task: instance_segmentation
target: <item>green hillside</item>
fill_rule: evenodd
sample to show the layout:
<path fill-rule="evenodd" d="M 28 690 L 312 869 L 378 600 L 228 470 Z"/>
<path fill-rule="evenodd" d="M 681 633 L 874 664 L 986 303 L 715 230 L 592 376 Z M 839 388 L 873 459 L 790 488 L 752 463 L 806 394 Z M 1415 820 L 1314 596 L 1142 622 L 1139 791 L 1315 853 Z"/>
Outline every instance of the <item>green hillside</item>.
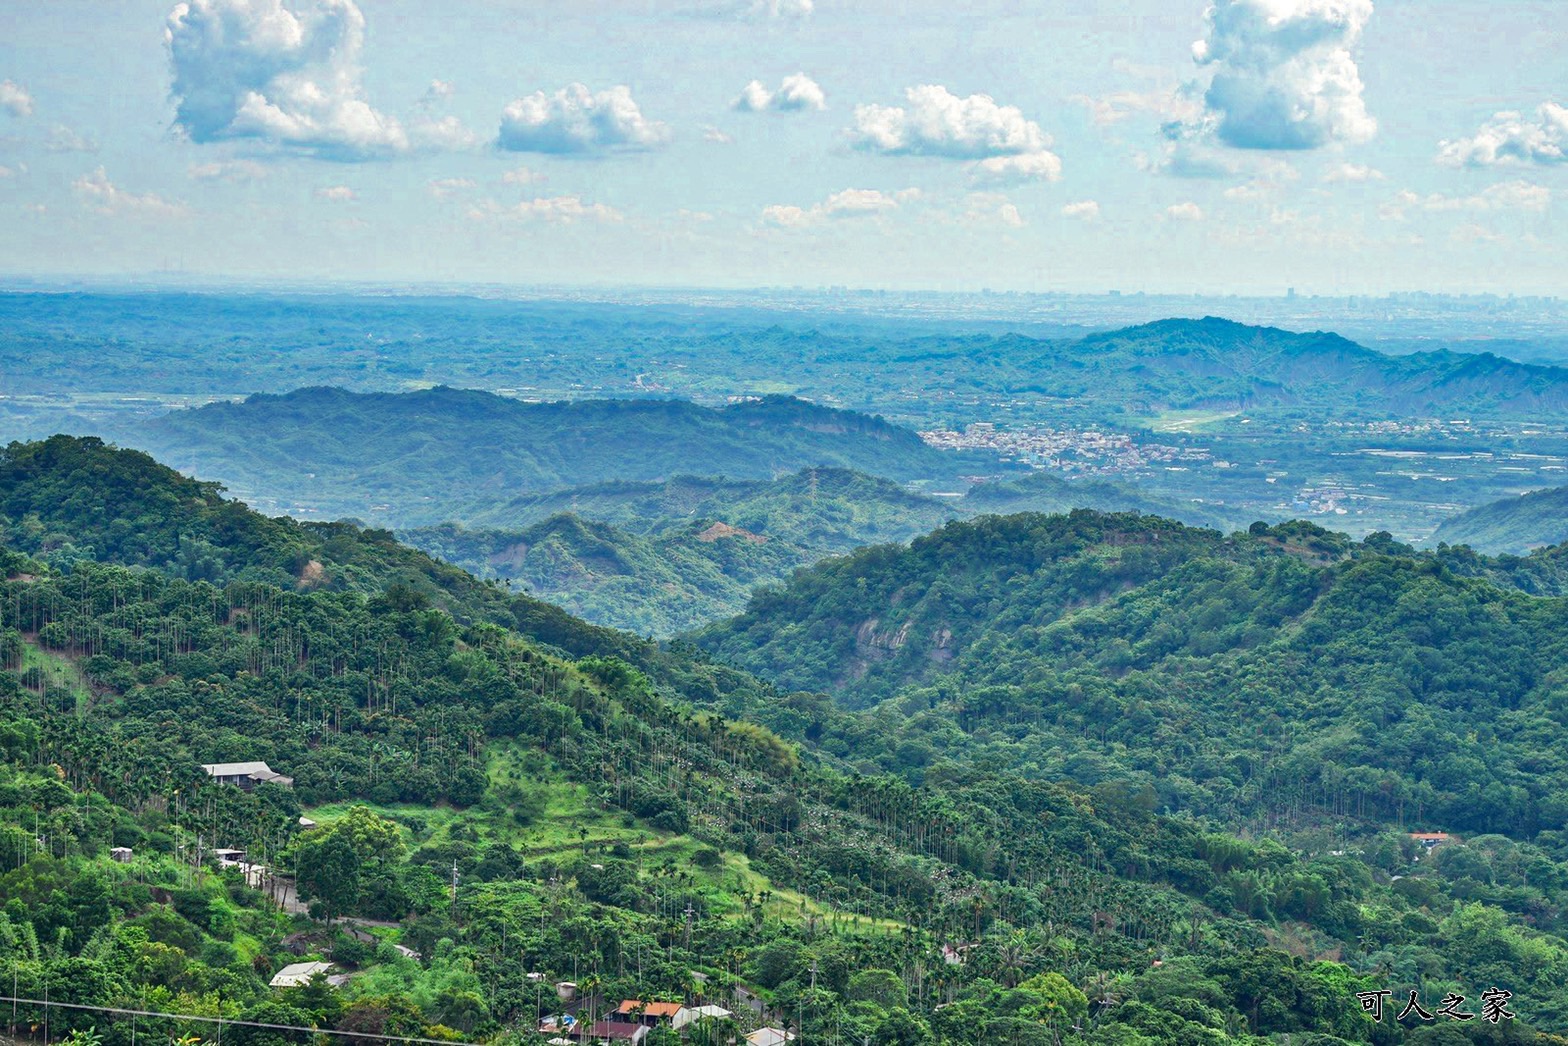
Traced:
<path fill-rule="evenodd" d="M 810 466 L 844 466 L 902 481 L 948 475 L 955 459 L 925 446 L 915 433 L 870 416 L 819 407 L 787 397 L 770 397 L 716 409 L 676 400 L 587 400 L 576 402 L 530 403 L 477 391 L 440 388 L 403 394 L 357 394 L 334 388 L 313 388 L 173 413 L 139 427 L 130 439 L 178 469 L 216 478 L 265 506 L 316 516 L 352 516 L 406 527 L 457 519 L 464 504 L 497 502 L 610 480 L 651 481 L 693 471 L 742 479 L 765 479 Z"/>
<path fill-rule="evenodd" d="M 669 526 L 650 536 L 563 513 L 520 531 L 467 530 L 452 524 L 400 532 L 411 545 L 483 577 L 499 579 L 598 624 L 662 637 L 741 611 L 754 584 L 776 580 L 816 558 L 804 549 L 714 521 Z"/>
<path fill-rule="evenodd" d="M 796 568 L 870 544 L 908 541 L 950 520 L 980 513 L 1068 510 L 1083 507 L 1156 513 L 1216 528 L 1244 525 L 1212 508 L 1149 497 L 1129 486 L 1096 480 L 1069 481 L 1044 472 L 974 486 L 963 498 L 939 498 L 913 493 L 893 482 L 844 469 L 807 469 L 772 481 L 743 481 L 683 476 L 659 483 L 610 483 L 511 501 L 476 515 L 479 520 L 513 521 L 511 526 L 465 528 L 452 524 L 399 531 L 410 544 L 484 578 L 499 578 L 597 623 L 663 637 L 740 612 L 757 584 L 782 582 Z"/>
<path fill-rule="evenodd" d="M 820 565 L 755 598 L 744 615 L 700 632 L 698 642 L 725 660 L 792 689 L 826 690 L 848 707 L 873 709 L 900 727 L 874 764 L 919 778 L 926 768 L 952 761 L 1014 767 L 1048 780 L 1119 781 L 1150 790 L 1158 809 L 1212 815 L 1231 823 L 1319 823 L 1344 816 L 1462 831 L 1557 837 L 1568 825 L 1568 765 L 1553 753 L 1568 751 L 1568 726 L 1560 716 L 1562 658 L 1568 654 L 1568 601 L 1521 592 L 1541 578 L 1527 561 L 1479 561 L 1472 553 L 1420 554 L 1377 535 L 1361 544 L 1301 523 L 1226 536 L 1148 517 L 1075 512 L 1068 516 L 1019 515 L 952 524 L 906 548 L 878 547 Z M 1516 572 L 1523 585 L 1500 583 Z"/>
<path fill-rule="evenodd" d="M 202 1040 L 234 1042 L 307 1044 L 314 1028 L 500 1044 L 541 1043 L 536 1017 L 561 1010 L 547 985 L 574 980 L 588 1019 L 624 997 L 725 1003 L 740 1019 L 692 1028 L 688 1041 L 720 1044 L 758 1023 L 731 993 L 745 983 L 802 1042 L 1204 1044 L 1443 1042 L 1430 1032 L 1473 1028 L 1477 1041 L 1551 1041 L 1534 1030 L 1568 1031 L 1568 862 L 1546 803 L 1533 836 L 1471 835 L 1428 854 L 1352 780 L 1336 820 L 1279 821 L 1240 836 L 1200 811 L 1159 812 L 1169 800 L 1134 774 L 1098 773 L 1086 762 L 1060 783 L 979 750 L 923 759 L 914 740 L 941 709 L 843 712 L 820 695 L 773 688 L 677 643 L 661 650 L 472 582 L 446 587 L 450 613 L 388 571 L 367 562 L 357 590 L 249 578 L 184 579 L 167 546 L 221 509 L 142 456 L 83 440 L 7 448 L 30 467 L 0 477 L 9 546 L 19 491 L 73 491 L 78 507 L 50 517 L 50 542 L 0 552 L 0 969 L 22 998 L 190 1015 L 179 1019 L 52 1010 L 50 1041 Z M 1194 550 L 1224 538 L 1141 517 L 1076 516 L 956 523 L 907 549 L 883 546 L 831 564 L 899 561 L 942 541 L 960 577 L 968 529 L 1001 550 L 998 575 L 1015 576 L 1030 557 L 1006 546 L 1014 529 L 1080 528 L 1058 539 L 1128 559 L 1108 583 L 1079 575 L 1077 602 L 1144 569 L 1139 551 Z M 1256 565 L 1279 562 L 1287 588 L 1327 565 L 1417 571 L 1404 558 L 1288 527 L 1253 536 Z M 1363 1014 L 1356 992 L 1419 993 L 1432 1010 L 1451 992 L 1475 1011 L 1491 988 L 1511 990 L 1514 1020 L 1421 1028 Z M 61 539 L 82 553 L 148 498 L 163 506 L 168 536 L 139 550 L 155 567 L 116 563 L 124 544 L 45 563 Z M 312 913 L 282 910 L 209 856 L 216 844 L 293 872 Z M 1448 589 L 1478 593 L 1499 622 L 1540 602 L 1429 571 L 1411 615 L 1442 625 Z M 254 566 L 266 547 L 255 536 L 293 531 L 234 507 L 213 542 L 218 562 Z M 208 780 L 200 763 L 260 759 L 296 780 L 247 792 Z M 941 731 L 1003 743 L 1041 728 L 998 713 L 977 690 L 972 719 Z M 268 977 L 303 951 L 351 975 L 340 987 L 267 988 Z M 1245 752 L 1166 748 L 1198 777 L 1210 759 L 1246 788 Z M 1158 725 L 1151 712 L 1141 726 L 1098 715 L 1085 731 L 1107 749 Z M 1171 601 L 1200 614 L 1209 589 L 1179 567 L 1165 578 Z M 1509 740 L 1486 736 L 1443 765 L 1471 774 Z M 505 605 L 511 626 L 475 619 L 472 609 Z M 565 651 L 621 643 L 628 659 Z M 40 1023 L 41 1006 L 22 1003 L 18 1024 Z M 1433 641 L 1473 655 L 1461 635 Z M 876 765 L 889 753 L 906 765 L 890 774 Z M 1531 726 L 1551 752 L 1551 722 Z M 993 641 L 1044 642 L 1023 630 Z"/>
<path fill-rule="evenodd" d="M 1430 540 L 1434 544 L 1468 545 L 1481 552 L 1524 554 L 1534 549 L 1568 542 L 1568 486 L 1531 492 L 1478 506 L 1451 517 L 1440 525 Z"/>

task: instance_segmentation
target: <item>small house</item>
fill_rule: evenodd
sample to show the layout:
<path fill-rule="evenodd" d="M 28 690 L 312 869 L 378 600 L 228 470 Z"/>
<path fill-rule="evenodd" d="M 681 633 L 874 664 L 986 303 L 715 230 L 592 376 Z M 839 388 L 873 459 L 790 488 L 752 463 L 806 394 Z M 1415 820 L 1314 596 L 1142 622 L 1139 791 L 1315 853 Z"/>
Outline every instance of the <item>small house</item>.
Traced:
<path fill-rule="evenodd" d="M 641 1000 L 630 999 L 623 1001 L 611 1016 L 611 1020 L 627 1023 L 637 1023 L 652 1026 L 671 1022 L 682 1007 L 680 1003 L 655 1001 L 645 1002 Z"/>
<path fill-rule="evenodd" d="M 1410 833 L 1411 838 L 1425 847 L 1428 852 L 1438 845 L 1452 841 L 1452 837 L 1449 833 L 1439 832 L 1430 832 L 1428 833 Z"/>
<path fill-rule="evenodd" d="M 763 1027 L 747 1035 L 746 1042 L 753 1046 L 782 1046 L 786 1043 L 794 1040 L 794 1035 L 782 1029 L 770 1027 Z"/>
<path fill-rule="evenodd" d="M 133 849 L 129 847 L 113 847 L 110 851 L 110 856 L 113 861 L 119 863 L 130 863 L 133 858 Z"/>
<path fill-rule="evenodd" d="M 706 1019 L 723 1020 L 732 1017 L 732 1011 L 716 1005 L 709 1004 L 698 1007 L 681 1007 L 672 1020 L 672 1027 L 677 1030 L 683 1028 L 697 1020 Z"/>
<path fill-rule="evenodd" d="M 246 791 L 251 791 L 260 784 L 265 783 L 293 788 L 294 778 L 274 772 L 263 760 L 246 762 L 203 764 L 202 769 L 214 780 L 220 783 L 231 784 L 239 787 Z"/>
<path fill-rule="evenodd" d="M 289 988 L 306 986 L 318 973 L 330 977 L 335 968 L 331 962 L 311 961 L 287 965 L 276 973 L 268 984 L 274 988 Z"/>

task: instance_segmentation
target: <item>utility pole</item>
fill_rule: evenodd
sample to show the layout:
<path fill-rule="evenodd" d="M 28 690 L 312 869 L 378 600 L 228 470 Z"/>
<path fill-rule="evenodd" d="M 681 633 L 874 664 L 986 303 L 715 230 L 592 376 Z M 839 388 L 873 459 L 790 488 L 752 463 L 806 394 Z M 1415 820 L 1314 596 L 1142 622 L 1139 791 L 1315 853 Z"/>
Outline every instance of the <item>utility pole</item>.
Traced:
<path fill-rule="evenodd" d="M 458 861 L 454 858 L 452 867 L 451 888 L 451 916 L 455 921 L 455 913 L 459 879 Z"/>

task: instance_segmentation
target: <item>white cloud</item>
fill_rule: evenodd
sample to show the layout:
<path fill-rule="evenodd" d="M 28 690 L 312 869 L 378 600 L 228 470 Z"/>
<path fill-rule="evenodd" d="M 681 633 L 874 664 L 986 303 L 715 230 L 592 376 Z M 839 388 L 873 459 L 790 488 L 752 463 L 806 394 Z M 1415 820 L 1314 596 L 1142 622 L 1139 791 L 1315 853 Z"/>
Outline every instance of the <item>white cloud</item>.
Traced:
<path fill-rule="evenodd" d="M 971 166 L 971 173 L 977 181 L 1014 182 L 1029 180 L 1041 180 L 1054 181 L 1059 179 L 1062 167 L 1060 159 L 1053 153 L 1044 150 L 1016 155 L 992 157 L 978 161 Z"/>
<path fill-rule="evenodd" d="M 855 127 L 851 133 L 858 148 L 892 154 L 924 154 L 970 159 L 1041 152 L 1050 144 L 1050 139 L 1036 122 L 1027 119 L 1018 107 L 998 105 L 989 95 L 976 94 L 960 98 L 941 85 L 923 85 L 906 89 L 908 108 L 870 104 L 855 107 Z"/>
<path fill-rule="evenodd" d="M 1496 165 L 1542 164 L 1549 165 L 1568 162 L 1568 108 L 1552 102 L 1547 102 L 1537 108 L 1535 120 L 1531 120 L 1514 111 L 1498 112 L 1471 137 L 1440 142 L 1437 162 L 1446 166 L 1486 167 Z"/>
<path fill-rule="evenodd" d="M 173 68 L 177 126 L 198 144 L 228 139 L 258 139 L 332 160 L 362 160 L 406 152 L 412 143 L 398 120 L 372 108 L 364 99 L 358 61 L 366 20 L 353 0 L 187 0 L 173 7 L 164 32 Z"/>
<path fill-rule="evenodd" d="M 187 210 L 182 204 L 171 202 L 151 193 L 139 194 L 122 189 L 110 181 L 102 165 L 93 172 L 75 179 L 72 184 L 73 189 L 82 200 L 104 215 L 130 214 L 157 217 L 171 217 L 184 214 Z"/>
<path fill-rule="evenodd" d="M 267 168 L 262 164 L 249 160 L 218 161 L 192 165 L 188 170 L 189 177 L 197 181 L 226 181 L 234 183 L 265 179 L 268 174 Z"/>
<path fill-rule="evenodd" d="M 56 124 L 51 129 L 45 141 L 45 148 L 51 153 L 96 153 L 99 149 L 98 141 L 89 136 L 83 135 L 62 124 Z"/>
<path fill-rule="evenodd" d="M 1085 200 L 1066 204 L 1062 207 L 1060 212 L 1063 217 L 1077 218 L 1086 221 L 1093 221 L 1099 218 L 1101 210 L 1099 203 L 1094 200 Z"/>
<path fill-rule="evenodd" d="M 971 171 L 977 180 L 1010 181 L 1033 179 L 1053 180 L 1060 176 L 1061 160 L 1047 149 L 1052 140 L 1035 121 L 1027 119 L 1018 107 L 999 105 L 990 95 L 976 94 L 960 98 L 941 85 L 926 84 L 906 89 L 907 106 L 858 105 L 854 112 L 855 127 L 848 133 L 856 147 L 889 155 L 931 155 L 971 160 Z"/>
<path fill-rule="evenodd" d="M 1326 183 L 1364 183 L 1383 180 L 1385 177 L 1383 173 L 1367 165 L 1362 165 L 1346 162 L 1337 165 L 1324 173 L 1321 180 Z"/>
<path fill-rule="evenodd" d="M 1195 62 L 1216 69 L 1204 97 L 1206 113 L 1200 121 L 1166 129 L 1173 136 L 1213 135 L 1224 144 L 1243 149 L 1313 149 L 1333 143 L 1363 142 L 1375 136 L 1377 121 L 1368 114 L 1362 97 L 1363 85 L 1351 51 L 1373 11 L 1373 0 L 1215 0 L 1206 13 L 1208 36 L 1192 45 Z"/>
<path fill-rule="evenodd" d="M 350 187 L 343 185 L 335 185 L 315 189 L 313 195 L 318 199 L 333 202 L 350 202 L 357 198 L 356 192 Z"/>
<path fill-rule="evenodd" d="M 526 185 L 547 180 L 545 176 L 525 166 L 521 166 L 505 172 L 501 177 L 502 183 L 514 185 Z"/>
<path fill-rule="evenodd" d="M 25 173 L 26 169 L 25 165 L 20 164 L 16 167 L 0 165 L 0 179 L 7 179 Z"/>
<path fill-rule="evenodd" d="M 561 196 L 550 198 L 535 198 L 507 206 L 489 200 L 468 210 L 470 218 L 530 221 L 543 221 L 554 224 L 572 224 L 580 222 L 607 223 L 618 223 L 624 220 L 622 213 L 610 206 L 598 203 L 586 203 L 578 196 Z"/>
<path fill-rule="evenodd" d="M 787 227 L 797 227 L 819 224 L 828 220 L 875 216 L 889 212 L 920 198 L 921 192 L 916 188 L 909 188 L 886 194 L 879 190 L 850 188 L 830 195 L 825 201 L 804 209 L 793 205 L 773 205 L 763 208 L 762 219 L 771 224 Z"/>
<path fill-rule="evenodd" d="M 716 127 L 706 125 L 703 129 L 703 140 L 707 143 L 728 145 L 734 143 L 734 137 L 728 134 Z"/>
<path fill-rule="evenodd" d="M 408 139 L 414 147 L 431 150 L 458 151 L 474 149 L 484 144 L 486 140 L 484 136 L 468 127 L 456 116 L 447 115 L 439 118 L 429 117 L 415 118 L 410 122 L 407 133 Z"/>
<path fill-rule="evenodd" d="M 1191 201 L 1188 201 L 1172 205 L 1165 210 L 1164 215 L 1168 220 L 1183 221 L 1198 221 L 1204 219 L 1204 213 L 1199 205 Z"/>
<path fill-rule="evenodd" d="M 476 182 L 470 178 L 450 178 L 433 179 L 427 182 L 427 191 L 434 197 L 438 199 L 448 199 L 459 194 L 476 188 Z"/>
<path fill-rule="evenodd" d="M 826 109 L 825 91 L 805 73 L 801 72 L 784 77 L 778 90 L 771 92 L 758 80 L 751 80 L 732 104 L 732 108 L 744 112 L 779 111 L 821 111 Z"/>
<path fill-rule="evenodd" d="M 34 110 L 34 100 L 26 89 L 9 79 L 0 82 L 0 108 L 17 118 L 25 118 L 31 116 Z"/>
<path fill-rule="evenodd" d="M 1408 210 L 1414 208 L 1432 212 L 1469 212 L 1474 213 L 1512 211 L 1542 212 L 1548 208 L 1553 200 L 1550 188 L 1520 180 L 1515 180 L 1495 184 L 1478 193 L 1468 196 L 1449 196 L 1438 192 L 1424 196 L 1404 189 L 1379 209 L 1380 218 L 1390 221 L 1403 221 Z"/>
<path fill-rule="evenodd" d="M 596 93 L 575 82 L 547 96 L 542 90 L 508 104 L 502 114 L 498 142 L 502 150 L 562 154 L 647 149 L 663 145 L 670 136 L 664 123 L 646 119 L 624 84 Z"/>

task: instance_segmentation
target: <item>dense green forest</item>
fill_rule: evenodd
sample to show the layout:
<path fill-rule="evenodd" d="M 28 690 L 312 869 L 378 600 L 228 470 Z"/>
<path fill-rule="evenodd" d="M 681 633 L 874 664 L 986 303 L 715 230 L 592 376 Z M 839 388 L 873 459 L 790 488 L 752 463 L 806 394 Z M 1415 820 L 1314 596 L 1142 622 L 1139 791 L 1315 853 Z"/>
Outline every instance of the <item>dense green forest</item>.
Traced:
<path fill-rule="evenodd" d="M 664 637 L 740 612 L 757 584 L 783 581 L 794 569 L 871 544 L 907 541 L 951 519 L 1005 511 L 1065 511 L 1075 506 L 1146 511 L 1201 524 L 1223 525 L 1225 516 L 1203 506 L 1151 498 L 1128 486 L 1100 480 L 1067 480 L 1044 472 L 972 486 L 962 498 L 937 498 L 910 492 L 896 483 L 846 469 L 812 468 L 771 481 L 737 481 L 683 475 L 660 483 L 611 483 L 509 501 L 477 515 L 480 520 L 510 521 L 510 525 L 468 528 L 452 524 L 398 531 L 399 539 L 485 579 L 497 578 L 599 624 Z"/>
<path fill-rule="evenodd" d="M 1558 545 L 1568 541 L 1568 488 L 1560 487 L 1530 492 L 1479 506 L 1456 515 L 1445 521 L 1433 535 L 1432 541 L 1456 545 L 1467 545 L 1484 552 L 1523 554 L 1540 547 Z"/>
<path fill-rule="evenodd" d="M 1229 537 L 1149 517 L 1080 512 L 1065 516 L 1018 515 L 951 524 L 906 548 L 882 547 L 828 562 L 756 597 L 746 614 L 700 633 L 699 641 L 723 659 L 792 689 L 827 691 L 850 707 L 878 709 L 899 732 L 875 765 L 916 779 L 946 761 L 1003 765 L 1050 780 L 1121 781 L 1150 795 L 1157 809 L 1218 817 L 1226 823 L 1311 824 L 1350 816 L 1418 828 L 1566 840 L 1568 767 L 1556 754 L 1568 749 L 1560 667 L 1568 648 L 1568 601 L 1530 591 L 1561 592 L 1560 556 L 1486 560 L 1465 549 L 1420 553 L 1377 535 L 1359 543 L 1305 524 L 1262 525 Z"/>
<path fill-rule="evenodd" d="M 1565 851 L 1541 802 L 1537 822 L 1424 848 L 1375 802 L 1323 816 L 1227 823 L 1146 787 L 1136 771 L 1045 775 L 977 747 L 925 759 L 910 728 L 927 717 L 886 705 L 862 714 L 837 708 L 825 694 L 773 686 L 677 643 L 660 646 L 589 625 L 474 579 L 461 584 L 426 558 L 345 523 L 326 540 L 313 528 L 259 517 L 133 452 L 66 438 L 6 448 L 0 473 L 0 909 L 0 971 L 23 996 L 218 1018 L 474 1041 L 531 1042 L 537 1015 L 561 1009 L 546 985 L 572 979 L 585 1017 L 628 997 L 723 1002 L 736 1016 L 690 1029 L 691 1042 L 723 1042 L 767 1018 L 811 1043 L 1292 1044 L 1564 1041 L 1541 1033 L 1568 1030 Z M 1233 564 L 1281 573 L 1280 593 L 1255 598 L 1257 623 L 1313 595 L 1316 569 L 1393 573 L 1353 614 L 1384 615 L 1405 571 L 1477 596 L 1500 627 L 1545 600 L 1477 578 L 1443 579 L 1439 563 L 1305 529 L 1275 528 Z M 1231 539 L 1143 517 L 1082 514 L 955 523 L 906 549 L 882 547 L 831 563 L 806 579 L 946 547 L 963 599 L 965 532 L 1051 531 L 1100 552 L 1118 587 L 1155 559 Z M 129 1044 L 134 1036 L 214 1038 L 211 1024 L 54 1010 L 49 1034 Z M 237 848 L 294 877 L 310 912 L 280 908 L 208 857 L 214 845 Z M 246 791 L 207 780 L 200 763 L 261 759 L 295 781 Z M 269 990 L 270 975 L 297 955 L 330 957 L 347 982 Z M 979 704 L 947 734 L 1001 738 L 1045 729 Z M 1197 779 L 1209 759 L 1246 781 L 1245 751 L 1168 746 Z M 1201 613 L 1206 581 L 1174 565 L 1162 591 L 1182 612 Z M 1097 716 L 1105 752 L 1160 726 L 1146 709 L 1144 724 Z M 246 1043 L 306 1042 L 310 1034 L 228 1025 L 220 1034 Z M 273 557 L 320 549 L 339 541 L 320 578 Z M 1026 579 L 1027 555 L 998 540 L 997 572 Z M 179 554 L 199 534 L 211 565 L 195 575 Z M 1482 994 L 1496 988 L 1514 1017 L 1484 1020 Z M 1356 994 L 1382 991 L 1387 1008 L 1375 1022 Z M 1414 990 L 1433 1017 L 1395 1017 Z M 1318 713 L 1282 705 L 1280 731 Z M 761 999 L 762 1016 L 733 1000 L 742 983 Z M 140 539 L 148 504 L 168 522 Z M 1043 638 L 993 629 L 992 644 Z M 42 1007 L 22 1005 L 16 1019 L 38 1024 Z M 1476 759 L 1509 740 L 1485 737 Z"/>

